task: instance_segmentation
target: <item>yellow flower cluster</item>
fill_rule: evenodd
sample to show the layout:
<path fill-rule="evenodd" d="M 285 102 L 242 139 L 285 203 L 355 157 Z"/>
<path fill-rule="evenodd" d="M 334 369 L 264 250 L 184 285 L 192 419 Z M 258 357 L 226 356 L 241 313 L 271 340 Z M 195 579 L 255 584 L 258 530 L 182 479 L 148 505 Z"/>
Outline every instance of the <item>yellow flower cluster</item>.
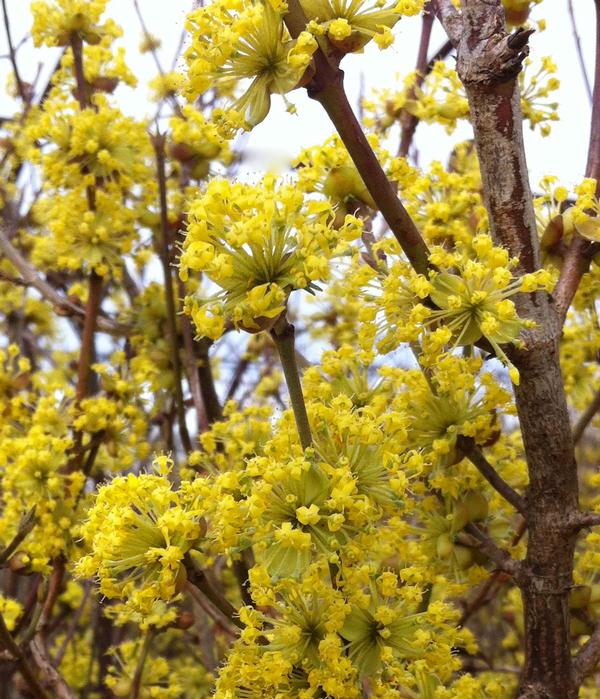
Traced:
<path fill-rule="evenodd" d="M 186 577 L 183 560 L 186 553 L 200 544 L 206 528 L 202 518 L 206 508 L 204 501 L 205 492 L 200 481 L 184 483 L 178 490 L 174 489 L 166 477 L 172 465 L 166 457 L 158 457 L 154 464 L 161 473 L 115 478 L 101 489 L 82 529 L 83 537 L 91 552 L 78 561 L 77 570 L 81 576 L 98 578 L 100 592 L 110 598 L 125 599 L 128 605 L 142 612 L 149 611 L 157 600 L 170 601 L 182 590 Z"/>
<path fill-rule="evenodd" d="M 396 123 L 403 113 L 407 113 L 426 123 L 436 123 L 444 126 L 448 133 L 452 133 L 460 120 L 469 119 L 469 107 L 462 83 L 455 69 L 443 61 L 437 61 L 425 77 L 421 85 L 417 84 L 417 73 L 411 73 L 405 77 L 403 91 L 394 91 L 387 89 L 375 92 L 373 96 L 363 102 L 367 113 L 366 124 L 386 130 Z M 557 120 L 557 103 L 547 101 L 550 94 L 558 89 L 560 82 L 554 75 L 557 69 L 550 57 L 543 57 L 539 69 L 531 75 L 531 61 L 527 61 L 524 69 L 519 76 L 521 91 L 521 104 L 524 120 L 528 121 L 532 130 L 541 123 L 540 133 L 546 137 L 550 132 L 550 123 Z"/>
<path fill-rule="evenodd" d="M 39 0 L 31 3 L 31 11 L 33 18 L 32 34 L 35 45 L 60 46 L 68 45 L 73 35 L 77 35 L 85 42 L 92 45 L 97 44 L 105 37 L 115 38 L 121 35 L 121 29 L 111 20 L 107 20 L 104 24 L 100 24 L 100 19 L 105 10 L 108 0 Z"/>
<path fill-rule="evenodd" d="M 233 100 L 225 115 L 225 120 L 229 127 L 251 129 L 265 119 L 270 107 L 271 94 L 284 94 L 298 87 L 308 67 L 317 45 L 313 37 L 306 31 L 293 41 L 284 25 L 281 12 L 275 9 L 270 2 L 254 2 L 247 0 L 217 0 L 208 7 L 199 8 L 188 15 L 187 25 L 192 37 L 192 44 L 186 53 L 189 80 L 188 95 L 192 99 L 215 87 L 222 96 L 233 97 L 241 91 L 241 95 Z M 240 88 L 243 81 L 251 81 L 249 86 Z"/>
<path fill-rule="evenodd" d="M 186 309 L 194 319 L 199 335 L 215 339 L 221 336 L 228 322 L 251 333 L 270 328 L 285 309 L 289 294 L 296 289 L 315 290 L 317 281 L 325 279 L 329 276 L 329 258 L 341 252 L 349 242 L 360 234 L 360 221 L 349 216 L 342 228 L 334 229 L 331 205 L 321 201 L 305 201 L 303 194 L 290 184 L 279 183 L 272 177 L 264 179 L 260 185 L 247 185 L 216 179 L 211 181 L 204 195 L 191 203 L 188 228 L 180 259 L 180 278 L 185 281 L 190 271 L 204 273 L 220 290 L 207 299 L 187 298 Z"/>
<path fill-rule="evenodd" d="M 332 0 L 301 0 L 301 5 L 308 20 L 307 29 L 317 35 L 326 35 L 331 44 L 343 54 L 361 51 L 369 41 L 374 40 L 381 49 L 389 47 L 394 40 L 391 30 L 402 16 L 410 16 L 419 14 L 423 7 L 423 0 L 393 0 L 387 4 L 365 0 L 343 0 L 339 2 Z"/>

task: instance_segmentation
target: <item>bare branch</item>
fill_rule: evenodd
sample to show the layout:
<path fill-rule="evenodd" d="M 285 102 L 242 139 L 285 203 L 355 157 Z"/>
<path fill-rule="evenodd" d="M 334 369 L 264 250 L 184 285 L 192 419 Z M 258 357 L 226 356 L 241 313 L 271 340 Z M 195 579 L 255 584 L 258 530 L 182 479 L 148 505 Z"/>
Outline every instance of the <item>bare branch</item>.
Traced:
<path fill-rule="evenodd" d="M 424 273 L 428 268 L 429 250 L 417 227 L 398 197 L 395 188 L 387 178 L 353 111 L 343 87 L 343 72 L 338 68 L 339 58 L 333 52 L 324 38 L 314 55 L 315 73 L 307 88 L 308 95 L 320 103 L 330 118 L 372 197 L 410 262 L 417 272 Z M 307 21 L 299 0 L 290 0 L 284 20 L 292 37 L 296 37 L 305 29 Z"/>
<path fill-rule="evenodd" d="M 568 309 L 574 297 L 582 277 L 588 270 L 591 259 L 600 249 L 600 244 L 588 241 L 575 232 L 564 261 L 560 277 L 553 296 L 555 300 L 561 321 L 564 322 Z M 596 195 L 600 193 L 600 0 L 595 0 L 596 14 L 596 31 L 595 66 L 590 133 L 586 171 L 586 177 L 596 179 L 597 183 Z"/>
<path fill-rule="evenodd" d="M 23 102 L 28 101 L 28 96 L 25 90 L 25 87 L 20 75 L 16 59 L 16 51 L 13 43 L 10 26 L 10 18 L 9 20 L 6 4 L 6 0 L 2 0 L 2 4 L 3 16 L 9 51 L 9 56 L 15 78 L 17 89 L 19 96 Z"/>
<path fill-rule="evenodd" d="M 573 526 L 577 532 L 583 529 L 594 527 L 600 525 L 600 513 L 588 512 L 578 512 L 572 519 Z"/>
<path fill-rule="evenodd" d="M 24 282 L 33 287 L 41 294 L 43 298 L 52 303 L 61 314 L 67 314 L 84 317 L 86 312 L 84 308 L 74 303 L 54 289 L 51 284 L 41 278 L 30 264 L 12 244 L 7 234 L 0 228 L 0 250 L 19 272 L 23 278 Z M 98 330 L 117 336 L 129 334 L 129 326 L 99 315 L 97 323 Z"/>
<path fill-rule="evenodd" d="M 503 496 L 525 519 L 526 517 L 526 509 L 525 502 L 521 496 L 507 483 L 487 460 L 480 449 L 476 446 L 473 440 L 465 437 L 459 437 L 456 444 L 459 448 L 499 494 Z"/>
<path fill-rule="evenodd" d="M 591 260 L 600 249 L 600 244 L 585 239 L 575 231 L 570 245 L 564 258 L 559 279 L 552 295 L 558 315 L 559 326 L 563 325 L 568 311 L 584 274 L 588 271 Z"/>
<path fill-rule="evenodd" d="M 592 103 L 592 91 L 590 81 L 587 72 L 579 34 L 576 22 L 575 14 L 572 0 L 568 0 L 568 12 L 571 24 L 573 37 L 578 58 L 585 87 L 590 103 Z"/>
<path fill-rule="evenodd" d="M 520 562 L 513 559 L 507 551 L 501 548 L 489 537 L 484 533 L 473 523 L 468 523 L 464 530 L 473 537 L 477 542 L 476 547 L 497 566 L 498 569 L 509 573 L 517 579 L 520 575 L 521 571 L 521 566 Z"/>
<path fill-rule="evenodd" d="M 459 44 L 457 68 L 467 94 L 482 178 L 484 199 L 490 216 L 491 233 L 495 240 L 520 259 L 520 267 L 523 272 L 531 272 L 539 267 L 539 248 L 536 223 L 524 149 L 520 92 L 517 77 L 528 51 L 527 41 L 532 30 L 518 30 L 510 35 L 506 33 L 503 8 L 500 1 L 465 0 L 462 11 L 464 31 Z"/>
<path fill-rule="evenodd" d="M 432 13 L 431 2 L 425 6 L 422 21 L 421 35 L 417 57 L 415 72 L 416 72 L 415 81 L 409 91 L 408 99 L 415 99 L 417 90 L 423 83 L 428 70 L 429 65 L 427 57 L 434 17 Z M 403 157 L 407 156 L 420 118 L 402 109 L 401 120 L 402 125 L 400 146 L 398 154 Z"/>
<path fill-rule="evenodd" d="M 573 429 L 573 440 L 575 444 L 579 442 L 586 429 L 600 408 L 600 391 L 597 391 L 592 400 L 580 417 Z"/>
<path fill-rule="evenodd" d="M 600 623 L 595 628 L 587 642 L 583 645 L 575 656 L 573 662 L 575 678 L 578 685 L 587 677 L 593 673 L 600 660 Z"/>
<path fill-rule="evenodd" d="M 0 642 L 5 648 L 15 659 L 20 671 L 28 685 L 32 695 L 38 699 L 49 699 L 49 696 L 36 676 L 20 646 L 16 643 L 7 627 L 2 615 L 0 613 Z"/>

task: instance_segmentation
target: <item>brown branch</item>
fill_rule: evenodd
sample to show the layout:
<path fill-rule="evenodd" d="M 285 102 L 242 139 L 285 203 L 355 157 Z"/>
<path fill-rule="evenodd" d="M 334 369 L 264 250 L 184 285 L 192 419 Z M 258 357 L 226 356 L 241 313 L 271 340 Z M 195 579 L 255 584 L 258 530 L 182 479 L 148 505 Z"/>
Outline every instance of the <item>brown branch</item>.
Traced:
<path fill-rule="evenodd" d="M 568 0 L 568 12 L 571 24 L 572 33 L 583 79 L 587 95 L 591 104 L 592 101 L 592 91 L 590 81 L 588 76 L 582 49 L 581 42 L 577 26 L 573 4 L 572 0 Z"/>
<path fill-rule="evenodd" d="M 520 315 L 536 321 L 536 328 L 524 334 L 525 348 L 511 351 L 511 359 L 520 371 L 521 383 L 514 389 L 529 475 L 529 485 L 526 499 L 529 531 L 527 554 L 517 581 L 522 593 L 525 622 L 525 659 L 518 697 L 575 699 L 577 692 L 572 669 L 568 608 L 573 566 L 575 535 L 568 521 L 578 509 L 578 479 L 568 410 L 559 360 L 556 315 L 547 294 L 538 293 L 517 296 L 517 309 Z M 531 31 L 517 30 L 509 36 L 505 30 L 505 18 L 501 0 L 461 0 L 464 30 L 458 44 L 457 69 L 467 94 L 482 178 L 483 195 L 494 240 L 519 259 L 520 272 L 530 272 L 539 268 L 540 256 L 537 229 L 525 155 L 518 75 L 528 51 L 527 42 Z"/>
<path fill-rule="evenodd" d="M 476 548 L 480 551 L 496 565 L 497 569 L 510 574 L 517 579 L 521 576 L 521 566 L 520 562 L 513 559 L 507 551 L 501 548 L 489 537 L 484 533 L 473 523 L 470 523 L 463 529 L 476 540 Z"/>
<path fill-rule="evenodd" d="M 15 77 L 15 79 L 19 96 L 23 102 L 27 102 L 27 96 L 22 79 L 21 79 L 16 59 L 16 53 L 12 38 L 10 26 L 10 18 L 9 20 L 6 4 L 6 0 L 2 0 L 2 4 L 4 24 L 6 33 L 9 51 L 9 56 Z"/>
<path fill-rule="evenodd" d="M 587 240 L 575 232 L 570 245 L 563 260 L 560 276 L 552 296 L 556 307 L 560 328 L 564 323 L 568 310 L 576 293 L 583 276 L 589 269 L 591 260 L 600 250 L 600 244 Z"/>
<path fill-rule="evenodd" d="M 195 347 L 198 359 L 198 365 L 197 369 L 204 406 L 209 424 L 223 419 L 223 413 L 221 404 L 216 389 L 210 361 L 209 349 L 212 344 L 211 340 L 207 338 L 200 338 Z"/>
<path fill-rule="evenodd" d="M 564 261 L 560 277 L 553 295 L 555 299 L 561 322 L 563 322 L 583 276 L 588 270 L 591 259 L 600 249 L 599 244 L 588 241 L 575 232 Z M 586 171 L 586 177 L 595 179 L 597 183 L 596 195 L 600 194 L 600 0 L 595 0 L 596 18 L 595 68 L 590 133 Z"/>
<path fill-rule="evenodd" d="M 433 24 L 434 16 L 431 10 L 431 3 L 428 3 L 425 7 L 423 12 L 421 34 L 416 63 L 416 75 L 414 83 L 409 90 L 408 99 L 415 99 L 417 94 L 417 90 L 423 83 L 430 64 L 427 58 Z M 398 154 L 403 157 L 407 156 L 414 137 L 417 126 L 419 122 L 419 118 L 405 110 L 402 111 L 401 120 L 402 125 L 400 143 Z"/>
<path fill-rule="evenodd" d="M 353 111 L 343 87 L 343 72 L 338 68 L 339 57 L 335 57 L 326 39 L 323 39 L 313 57 L 315 68 L 315 75 L 307 86 L 307 95 L 320 103 L 328 114 L 373 199 L 416 272 L 425 273 L 428 268 L 429 250 L 417 227 L 398 197 L 395 188 L 387 178 Z M 292 37 L 296 37 L 305 29 L 307 22 L 299 0 L 290 0 L 284 20 Z"/>
<path fill-rule="evenodd" d="M 517 78 L 528 51 L 526 43 L 531 31 L 518 30 L 509 36 L 504 29 L 504 13 L 500 1 L 467 0 L 463 5 L 464 31 L 458 49 L 457 69 L 467 94 L 482 178 L 484 200 L 489 213 L 492 237 L 519 259 L 521 272 L 531 272 L 540 267 L 540 259 L 536 222 L 524 148 L 519 84 Z"/>
<path fill-rule="evenodd" d="M 466 456 L 469 460 L 500 495 L 502 495 L 526 520 L 526 507 L 524 499 L 507 483 L 487 460 L 480 449 L 476 446 L 473 440 L 465 437 L 459 436 L 457 440 L 457 446 Z"/>
<path fill-rule="evenodd" d="M 171 353 L 171 359 L 174 375 L 174 389 L 180 436 L 184 449 L 188 454 L 193 450 L 186 423 L 185 409 L 182 386 L 182 373 L 176 321 L 177 312 L 175 302 L 171 269 L 171 252 L 169 242 L 169 230 L 165 164 L 165 147 L 166 135 L 157 132 L 151 139 L 155 150 L 160 204 L 160 235 L 158 246 L 159 255 L 163 269 L 167 323 Z"/>
<path fill-rule="evenodd" d="M 450 40 L 454 46 L 457 46 L 462 36 L 462 19 L 461 15 L 454 6 L 451 0 L 432 0 L 433 8 L 435 14 L 445 30 Z"/>
<path fill-rule="evenodd" d="M 85 309 L 74 303 L 69 299 L 61 294 L 50 284 L 39 276 L 35 270 L 17 249 L 13 245 L 4 230 L 0 229 L 0 250 L 19 272 L 23 278 L 23 282 L 19 281 L 20 284 L 26 283 L 36 289 L 46 301 L 52 303 L 61 315 L 65 313 L 79 317 L 85 317 L 86 313 Z M 109 334 L 118 336 L 126 335 L 131 331 L 129 326 L 100 315 L 97 320 L 98 329 Z"/>
<path fill-rule="evenodd" d="M 600 525 L 600 513 L 588 512 L 578 512 L 572 519 L 573 526 L 576 531 L 580 531 L 582 529 L 594 527 Z"/>
<path fill-rule="evenodd" d="M 48 683 L 52 688 L 56 699 L 74 699 L 74 696 L 64 679 L 53 665 L 48 653 L 46 642 L 46 634 L 52 614 L 53 609 L 60 593 L 65 572 L 65 562 L 61 559 L 56 559 L 49 582 L 47 592 L 38 621 L 35 626 L 33 638 L 30 643 L 30 649 L 36 664 Z"/>
<path fill-rule="evenodd" d="M 575 678 L 578 684 L 582 683 L 584 679 L 592 674 L 600 661 L 600 623 L 594 629 L 589 639 L 579 650 L 575 656 L 573 661 Z"/>
<path fill-rule="evenodd" d="M 36 676 L 20 646 L 16 643 L 7 627 L 2 615 L 0 613 L 0 642 L 5 648 L 15 658 L 18 667 L 28 685 L 33 696 L 39 699 L 50 699 L 45 690 Z"/>
<path fill-rule="evenodd" d="M 218 591 L 214 589 L 204 571 L 198 569 L 195 565 L 192 559 L 188 556 L 184 561 L 187 573 L 188 582 L 198 589 L 214 607 L 217 610 L 230 622 L 242 630 L 244 625 L 239 618 L 237 611 L 225 597 Z"/>
<path fill-rule="evenodd" d="M 586 429 L 600 408 L 600 390 L 594 396 L 591 402 L 580 416 L 573 429 L 573 440 L 574 444 L 578 444 Z"/>

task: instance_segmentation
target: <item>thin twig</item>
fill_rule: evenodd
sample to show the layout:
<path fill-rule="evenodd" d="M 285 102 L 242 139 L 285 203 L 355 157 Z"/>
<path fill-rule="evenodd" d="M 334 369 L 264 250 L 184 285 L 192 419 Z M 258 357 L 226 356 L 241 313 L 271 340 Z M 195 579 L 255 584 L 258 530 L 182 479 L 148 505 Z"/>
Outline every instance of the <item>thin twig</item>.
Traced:
<path fill-rule="evenodd" d="M 74 303 L 69 299 L 61 294 L 50 284 L 39 276 L 35 270 L 17 249 L 13 245 L 5 231 L 0 228 L 0 250 L 19 272 L 23 278 L 23 282 L 19 281 L 21 285 L 25 283 L 35 288 L 47 302 L 52 303 L 61 315 L 65 313 L 80 317 L 85 317 L 86 313 L 85 309 Z M 98 330 L 117 336 L 127 335 L 130 331 L 130 327 L 126 325 L 100 315 L 97 320 Z"/>
<path fill-rule="evenodd" d="M 12 39 L 10 24 L 10 18 L 9 20 L 6 4 L 6 0 L 2 0 L 2 4 L 4 23 L 8 44 L 10 61 L 12 66 L 19 96 L 23 102 L 27 102 L 27 97 L 22 79 L 21 79 L 16 59 L 16 51 Z"/>
<path fill-rule="evenodd" d="M 172 261 L 169 240 L 169 230 L 165 162 L 165 147 L 166 135 L 157 132 L 152 138 L 156 156 L 158 182 L 159 186 L 160 219 L 161 223 L 158 250 L 163 269 L 168 333 L 174 377 L 174 390 L 180 435 L 183 447 L 188 454 L 192 451 L 192 445 L 187 427 L 182 385 L 182 373 L 176 319 L 177 313 L 173 288 L 173 280 L 171 272 Z"/>
<path fill-rule="evenodd" d="M 39 699 L 51 699 L 38 680 L 25 655 L 20 647 L 14 640 L 4 621 L 4 617 L 0 613 L 0 642 L 11 654 L 15 659 L 19 668 L 33 695 Z"/>
<path fill-rule="evenodd" d="M 582 437 L 586 429 L 600 408 L 600 389 L 594 396 L 591 402 L 580 416 L 573 429 L 573 439 L 574 445 L 578 443 Z"/>
<path fill-rule="evenodd" d="M 591 104 L 592 101 L 592 89 L 586 67 L 581 44 L 581 40 L 578 32 L 574 9 L 572 0 L 568 0 L 568 12 L 571 24 L 573 37 L 583 79 L 587 95 Z"/>
<path fill-rule="evenodd" d="M 512 558 L 510 554 L 505 550 L 501 548 L 488 536 L 484 533 L 473 523 L 468 523 L 464 530 L 478 541 L 477 548 L 494 563 L 495 563 L 498 569 L 509 573 L 516 578 L 520 575 L 521 566 L 519 562 Z"/>
<path fill-rule="evenodd" d="M 503 496 L 525 519 L 526 517 L 526 509 L 525 502 L 521 496 L 507 483 L 487 460 L 480 449 L 476 446 L 473 440 L 465 437 L 459 436 L 457 440 L 457 445 L 470 461 L 499 494 Z"/>
<path fill-rule="evenodd" d="M 303 449 L 309 448 L 312 443 L 311 431 L 302 389 L 295 353 L 295 341 L 294 326 L 288 323 L 283 317 L 270 332 L 278 351 L 295 419 L 300 442 Z"/>
<path fill-rule="evenodd" d="M 427 58 L 434 18 L 431 8 L 431 3 L 427 3 L 424 8 L 422 19 L 422 24 L 420 41 L 418 50 L 415 70 L 416 74 L 414 82 L 409 91 L 407 98 L 413 101 L 417 95 L 417 91 L 424 82 L 428 69 L 429 63 Z M 403 109 L 401 117 L 402 126 L 400 144 L 398 154 L 403 157 L 407 156 L 414 137 L 417 126 L 419 122 L 419 118 Z"/>

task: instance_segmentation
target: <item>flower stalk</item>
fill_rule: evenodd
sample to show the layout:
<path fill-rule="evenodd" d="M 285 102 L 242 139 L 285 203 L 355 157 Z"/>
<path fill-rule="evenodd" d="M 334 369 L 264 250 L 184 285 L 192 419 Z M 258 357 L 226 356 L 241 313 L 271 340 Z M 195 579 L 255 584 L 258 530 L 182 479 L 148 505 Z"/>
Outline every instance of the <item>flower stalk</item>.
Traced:
<path fill-rule="evenodd" d="M 295 354 L 295 332 L 294 327 L 283 316 L 271 331 L 271 335 L 278 351 L 293 410 L 300 441 L 303 449 L 309 448 L 312 443 L 312 437 Z"/>

